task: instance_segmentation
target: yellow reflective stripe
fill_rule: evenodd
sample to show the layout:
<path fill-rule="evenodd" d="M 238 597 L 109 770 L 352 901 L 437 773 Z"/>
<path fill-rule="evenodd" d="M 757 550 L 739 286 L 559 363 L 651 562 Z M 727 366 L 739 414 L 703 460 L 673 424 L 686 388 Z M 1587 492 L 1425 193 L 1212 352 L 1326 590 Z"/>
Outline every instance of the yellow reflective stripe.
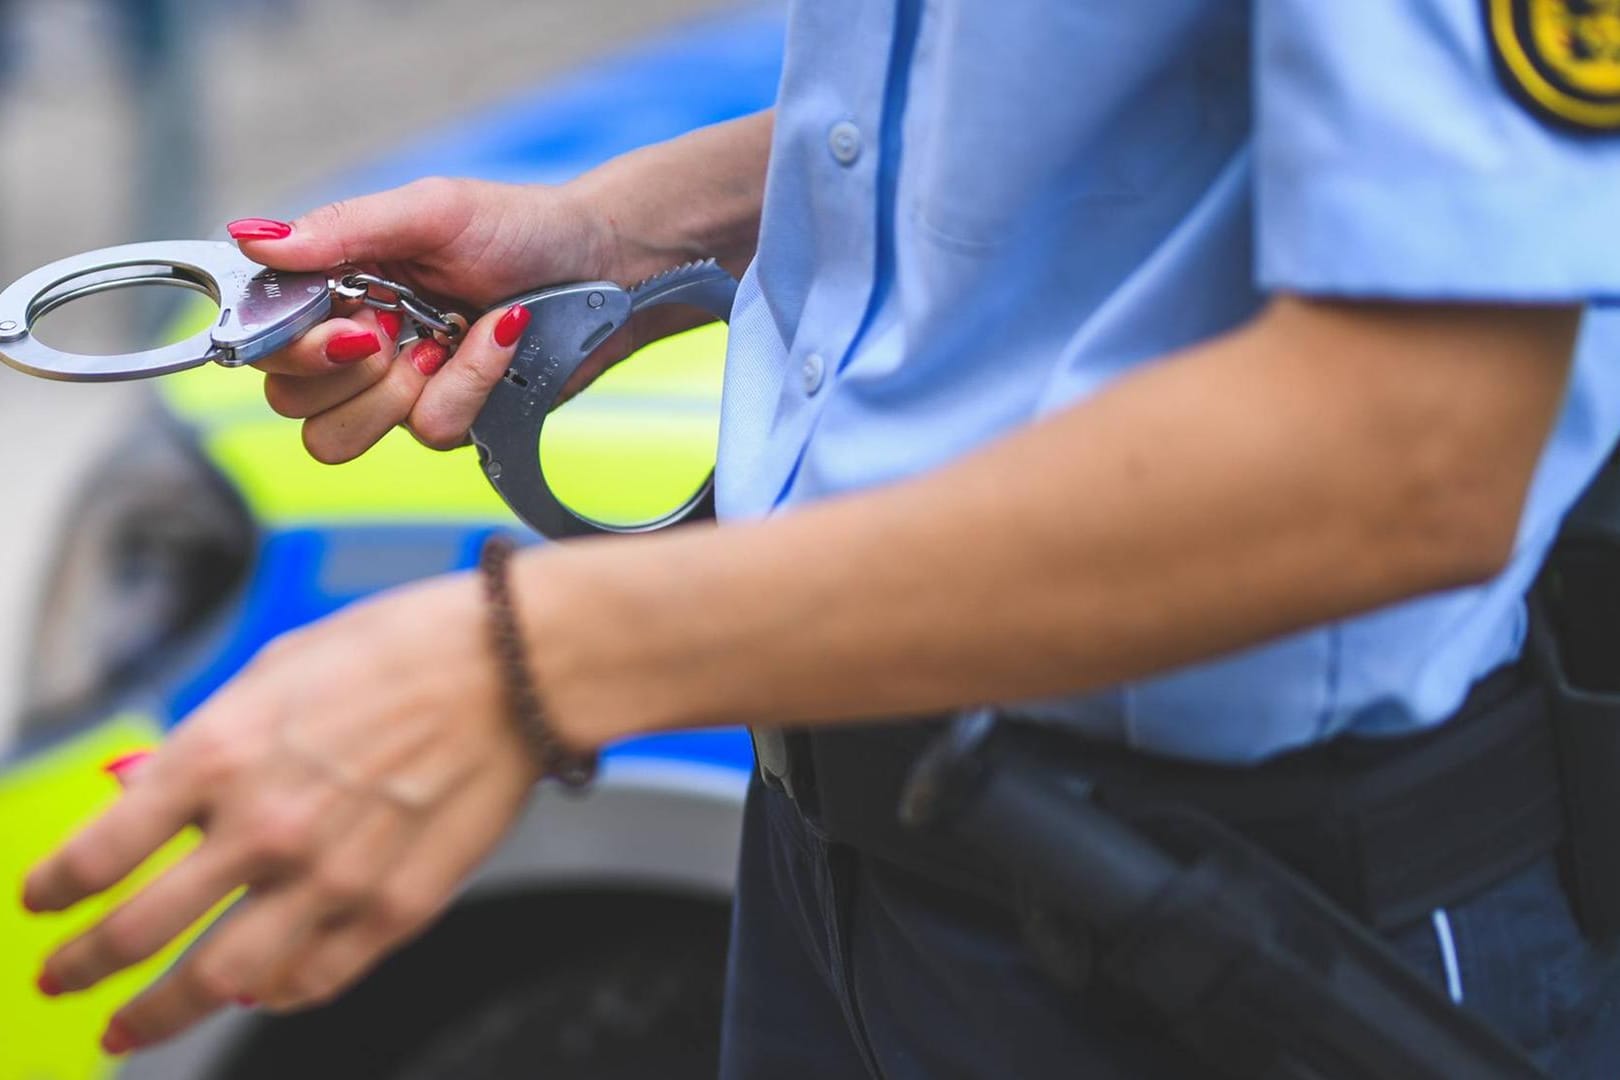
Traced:
<path fill-rule="evenodd" d="M 155 744 L 161 737 L 159 727 L 146 717 L 119 716 L 48 752 L 25 760 L 0 777 L 0 880 L 8 891 L 0 906 L 0 1080 L 90 1080 L 110 1074 L 110 1066 L 98 1048 L 99 1037 L 113 1011 L 159 975 L 179 949 L 174 949 L 85 993 L 45 1000 L 33 987 L 47 953 L 104 915 L 194 843 L 192 837 L 179 838 L 154 856 L 131 878 L 109 894 L 60 915 L 36 916 L 25 913 L 15 899 L 26 872 L 117 796 L 117 783 L 100 768 L 115 756 Z"/>
<path fill-rule="evenodd" d="M 257 521 L 278 527 L 363 521 L 381 523 L 425 520 L 472 523 L 513 521 L 497 495 L 481 477 L 475 453 L 470 448 L 439 454 L 425 450 L 403 431 L 393 431 L 362 458 L 341 466 L 325 466 L 310 458 L 302 446 L 297 425 L 285 420 L 259 421 L 232 424 L 203 434 L 203 447 L 212 461 L 231 478 Z"/>
<path fill-rule="evenodd" d="M 471 448 L 444 453 L 427 450 L 403 431 L 392 432 L 361 458 L 340 466 L 321 466 L 303 449 L 298 423 L 276 416 L 263 401 L 260 375 L 208 365 L 159 380 L 159 392 L 174 413 L 197 429 L 204 451 L 234 484 L 258 520 L 279 527 L 325 523 L 422 521 L 511 524 L 515 519 L 485 481 Z M 588 515 L 620 521 L 650 518 L 682 502 L 712 466 L 717 435 L 716 415 L 725 346 L 725 326 L 712 325 L 656 343 L 604 375 L 593 388 L 548 420 L 545 459 L 552 486 Z"/>

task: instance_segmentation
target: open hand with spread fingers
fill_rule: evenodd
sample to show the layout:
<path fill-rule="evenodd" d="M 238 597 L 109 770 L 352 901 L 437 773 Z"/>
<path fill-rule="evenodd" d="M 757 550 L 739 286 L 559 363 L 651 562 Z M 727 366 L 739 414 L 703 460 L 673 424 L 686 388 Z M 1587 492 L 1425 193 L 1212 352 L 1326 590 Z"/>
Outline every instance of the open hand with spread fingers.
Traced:
<path fill-rule="evenodd" d="M 419 930 L 450 902 L 459 883 L 493 847 L 524 804 L 541 771 L 508 713 L 476 580 L 463 574 L 388 594 L 277 641 L 149 758 L 127 773 L 124 797 L 28 876 L 23 902 L 34 911 L 59 911 L 117 884 L 174 835 L 193 825 L 203 833 L 200 845 L 101 921 L 47 958 L 39 987 L 50 994 L 81 991 L 157 952 L 237 890 L 246 890 L 225 919 L 161 979 L 114 1015 L 103 1041 L 116 1054 L 168 1038 L 231 1003 L 255 1003 L 280 1011 L 326 1001 L 358 979 L 393 947 Z"/>

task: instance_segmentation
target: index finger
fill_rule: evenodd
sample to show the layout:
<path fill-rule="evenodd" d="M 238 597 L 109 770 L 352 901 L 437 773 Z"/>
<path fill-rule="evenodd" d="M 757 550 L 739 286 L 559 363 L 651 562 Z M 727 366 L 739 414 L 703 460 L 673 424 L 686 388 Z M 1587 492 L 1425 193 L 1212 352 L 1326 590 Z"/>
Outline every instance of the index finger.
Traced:
<path fill-rule="evenodd" d="M 32 912 L 61 911 L 118 883 L 198 816 L 201 803 L 182 786 L 148 782 L 131 787 L 113 806 L 32 871 L 24 882 L 23 905 Z"/>
<path fill-rule="evenodd" d="M 467 226 L 467 215 L 459 182 L 431 177 L 384 192 L 354 198 L 320 207 L 291 222 L 266 222 L 262 219 L 243 219 L 229 227 L 245 255 L 262 264 L 289 271 L 319 271 L 343 264 L 393 261 L 413 258 L 447 245 Z M 276 226 L 272 232 L 245 231 L 235 226 L 261 222 Z"/>

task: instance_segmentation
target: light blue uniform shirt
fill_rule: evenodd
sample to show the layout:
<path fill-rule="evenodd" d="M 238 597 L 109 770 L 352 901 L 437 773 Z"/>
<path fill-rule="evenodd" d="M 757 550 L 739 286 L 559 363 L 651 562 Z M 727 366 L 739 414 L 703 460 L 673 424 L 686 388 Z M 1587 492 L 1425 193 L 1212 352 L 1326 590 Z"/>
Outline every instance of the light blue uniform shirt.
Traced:
<path fill-rule="evenodd" d="M 721 515 L 744 518 L 934 469 L 1043 414 L 1064 409 L 1157 358 L 1244 322 L 1273 291 L 1418 300 L 1591 301 L 1620 296 L 1620 137 L 1558 131 L 1514 100 L 1493 68 L 1480 0 L 887 0 L 801 0 L 792 16 L 758 258 L 744 279 L 732 323 L 717 483 Z M 1533 481 L 1510 568 L 1487 585 L 1425 597 L 1111 691 L 1028 706 L 1029 710 L 1141 748 L 1202 759 L 1249 761 L 1349 730 L 1381 734 L 1436 723 L 1455 710 L 1476 678 L 1519 654 L 1526 624 L 1521 600 L 1565 511 L 1620 433 L 1620 321 L 1612 310 L 1589 308 L 1569 396 Z M 1085 491 L 1075 491 L 1068 513 L 1085 514 Z"/>

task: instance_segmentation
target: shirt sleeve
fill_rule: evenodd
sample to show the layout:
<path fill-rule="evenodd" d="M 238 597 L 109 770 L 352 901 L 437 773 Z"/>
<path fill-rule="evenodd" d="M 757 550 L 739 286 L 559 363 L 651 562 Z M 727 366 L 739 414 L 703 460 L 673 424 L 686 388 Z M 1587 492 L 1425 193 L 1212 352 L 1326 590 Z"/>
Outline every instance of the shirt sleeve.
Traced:
<path fill-rule="evenodd" d="M 1581 128 L 1538 110 L 1516 82 L 1491 26 L 1492 12 L 1526 8 L 1513 0 L 1257 0 L 1254 51 L 1257 276 L 1262 289 L 1400 299 L 1595 301 L 1620 299 L 1620 129 Z"/>

